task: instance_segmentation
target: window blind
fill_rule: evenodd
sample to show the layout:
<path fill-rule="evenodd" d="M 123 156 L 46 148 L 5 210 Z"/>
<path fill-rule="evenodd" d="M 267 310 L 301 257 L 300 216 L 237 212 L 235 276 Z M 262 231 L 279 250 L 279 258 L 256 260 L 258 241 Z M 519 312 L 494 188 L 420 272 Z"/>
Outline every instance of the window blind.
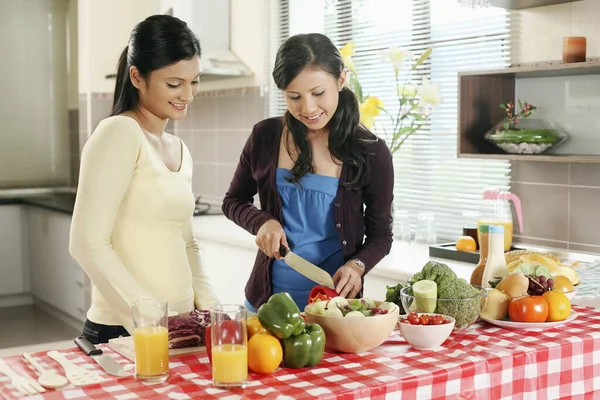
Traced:
<path fill-rule="evenodd" d="M 442 102 L 422 129 L 407 139 L 394 156 L 395 178 L 394 211 L 408 210 L 412 217 L 411 225 L 414 233 L 417 213 L 429 211 L 435 214 L 436 232 L 438 239 L 454 240 L 462 234 L 461 214 L 466 211 L 476 211 L 482 199 L 483 188 L 492 187 L 508 191 L 510 187 L 510 165 L 509 161 L 457 158 L 458 71 L 501 68 L 510 65 L 511 12 L 497 8 L 463 8 L 454 0 L 312 0 L 309 8 L 305 0 L 279 0 L 277 40 L 273 40 L 273 61 L 277 46 L 289 36 L 297 33 L 320 32 L 329 36 L 339 48 L 351 41 L 356 46 L 353 58 L 364 93 L 379 97 L 393 116 L 398 110 L 393 65 L 382 60 L 380 53 L 391 46 L 406 48 L 418 56 L 428 48 L 432 48 L 431 58 L 410 76 L 412 82 L 418 85 L 424 77 L 441 86 Z M 271 115 L 282 115 L 285 111 L 285 103 L 279 90 L 271 86 L 269 111 Z M 389 143 L 392 139 L 384 133 L 392 130 L 390 118 L 382 113 L 376 117 L 373 131 Z M 408 63 L 400 72 L 401 80 L 411 67 Z"/>

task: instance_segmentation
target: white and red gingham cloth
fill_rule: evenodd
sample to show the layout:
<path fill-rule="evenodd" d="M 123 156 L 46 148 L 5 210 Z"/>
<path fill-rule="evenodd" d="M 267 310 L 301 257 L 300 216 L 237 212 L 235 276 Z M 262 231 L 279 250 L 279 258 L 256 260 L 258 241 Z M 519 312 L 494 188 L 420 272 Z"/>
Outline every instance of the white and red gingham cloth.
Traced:
<path fill-rule="evenodd" d="M 27 397 L 33 399 L 241 399 L 392 399 L 600 399 L 600 312 L 591 308 L 573 307 L 579 314 L 575 320 L 562 326 L 542 331 L 530 331 L 505 329 L 481 322 L 462 332 L 454 332 L 439 349 L 432 351 L 418 351 L 409 346 L 395 330 L 387 342 L 372 351 L 359 354 L 341 354 L 327 353 L 324 359 L 317 367 L 309 369 L 280 369 L 269 375 L 251 374 L 247 388 L 227 391 L 213 388 L 208 360 L 204 354 L 185 355 L 172 358 L 170 364 L 170 377 L 165 383 L 144 384 L 131 377 L 115 379 L 105 375 L 96 364 L 76 348 L 61 351 L 75 363 L 97 371 L 107 377 L 107 382 L 78 388 L 68 386 L 60 390 L 49 390 L 45 394 Z M 24 372 L 35 377 L 33 370 L 18 356 L 4 358 L 8 364 L 20 373 Z M 23 398 L 11 386 L 9 380 L 0 376 L 0 395 L 7 399 Z M 62 368 L 42 352 L 33 355 L 43 366 L 62 373 Z M 130 367 L 131 362 L 104 347 L 104 349 L 126 367 Z"/>

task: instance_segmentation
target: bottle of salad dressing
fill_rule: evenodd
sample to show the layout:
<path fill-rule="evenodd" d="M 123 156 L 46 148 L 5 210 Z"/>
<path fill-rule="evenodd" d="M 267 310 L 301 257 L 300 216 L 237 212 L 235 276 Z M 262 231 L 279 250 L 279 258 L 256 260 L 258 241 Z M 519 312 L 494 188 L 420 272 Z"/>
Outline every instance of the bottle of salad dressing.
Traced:
<path fill-rule="evenodd" d="M 491 287 L 488 281 L 491 281 L 498 277 L 504 277 L 508 272 L 507 266 L 504 253 L 504 226 L 500 225 L 489 225 L 488 230 L 488 255 L 483 274 L 481 286 L 485 288 Z"/>
<path fill-rule="evenodd" d="M 480 253 L 480 257 L 479 261 L 477 265 L 473 271 L 470 280 L 470 284 L 481 286 L 482 282 L 483 273 L 487 262 L 488 253 L 489 229 L 489 225 L 479 225 L 478 230 L 479 243 Z"/>

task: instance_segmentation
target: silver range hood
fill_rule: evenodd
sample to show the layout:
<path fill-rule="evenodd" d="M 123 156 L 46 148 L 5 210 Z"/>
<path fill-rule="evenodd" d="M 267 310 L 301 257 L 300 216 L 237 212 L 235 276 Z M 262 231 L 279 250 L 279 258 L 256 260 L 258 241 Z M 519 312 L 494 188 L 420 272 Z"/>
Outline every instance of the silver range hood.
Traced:
<path fill-rule="evenodd" d="M 185 21 L 199 38 L 202 51 L 201 63 L 202 67 L 201 79 L 205 81 L 210 80 L 219 80 L 234 77 L 249 77 L 255 74 L 248 67 L 231 49 L 231 0 L 176 0 L 170 3 L 175 5 L 165 12 Z"/>

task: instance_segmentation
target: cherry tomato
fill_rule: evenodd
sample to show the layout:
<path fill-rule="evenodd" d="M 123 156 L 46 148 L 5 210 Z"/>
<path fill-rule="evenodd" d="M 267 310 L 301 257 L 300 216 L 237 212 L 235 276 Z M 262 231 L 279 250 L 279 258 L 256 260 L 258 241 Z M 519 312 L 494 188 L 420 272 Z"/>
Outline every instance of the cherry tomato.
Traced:
<path fill-rule="evenodd" d="M 412 314 L 412 313 L 408 315 L 408 321 L 413 325 L 419 325 L 419 318 L 417 314 Z"/>
<path fill-rule="evenodd" d="M 420 324 L 423 325 L 429 325 L 430 323 L 430 317 L 428 315 L 424 314 L 422 314 L 419 318 Z"/>
<path fill-rule="evenodd" d="M 509 318 L 513 321 L 518 322 L 545 322 L 548 316 L 548 302 L 541 296 L 528 296 L 516 300 L 510 301 L 508 309 Z"/>
<path fill-rule="evenodd" d="M 438 314 L 438 315 L 433 316 L 431 319 L 431 324 L 434 325 L 439 325 L 444 324 L 444 318 L 443 316 Z"/>

